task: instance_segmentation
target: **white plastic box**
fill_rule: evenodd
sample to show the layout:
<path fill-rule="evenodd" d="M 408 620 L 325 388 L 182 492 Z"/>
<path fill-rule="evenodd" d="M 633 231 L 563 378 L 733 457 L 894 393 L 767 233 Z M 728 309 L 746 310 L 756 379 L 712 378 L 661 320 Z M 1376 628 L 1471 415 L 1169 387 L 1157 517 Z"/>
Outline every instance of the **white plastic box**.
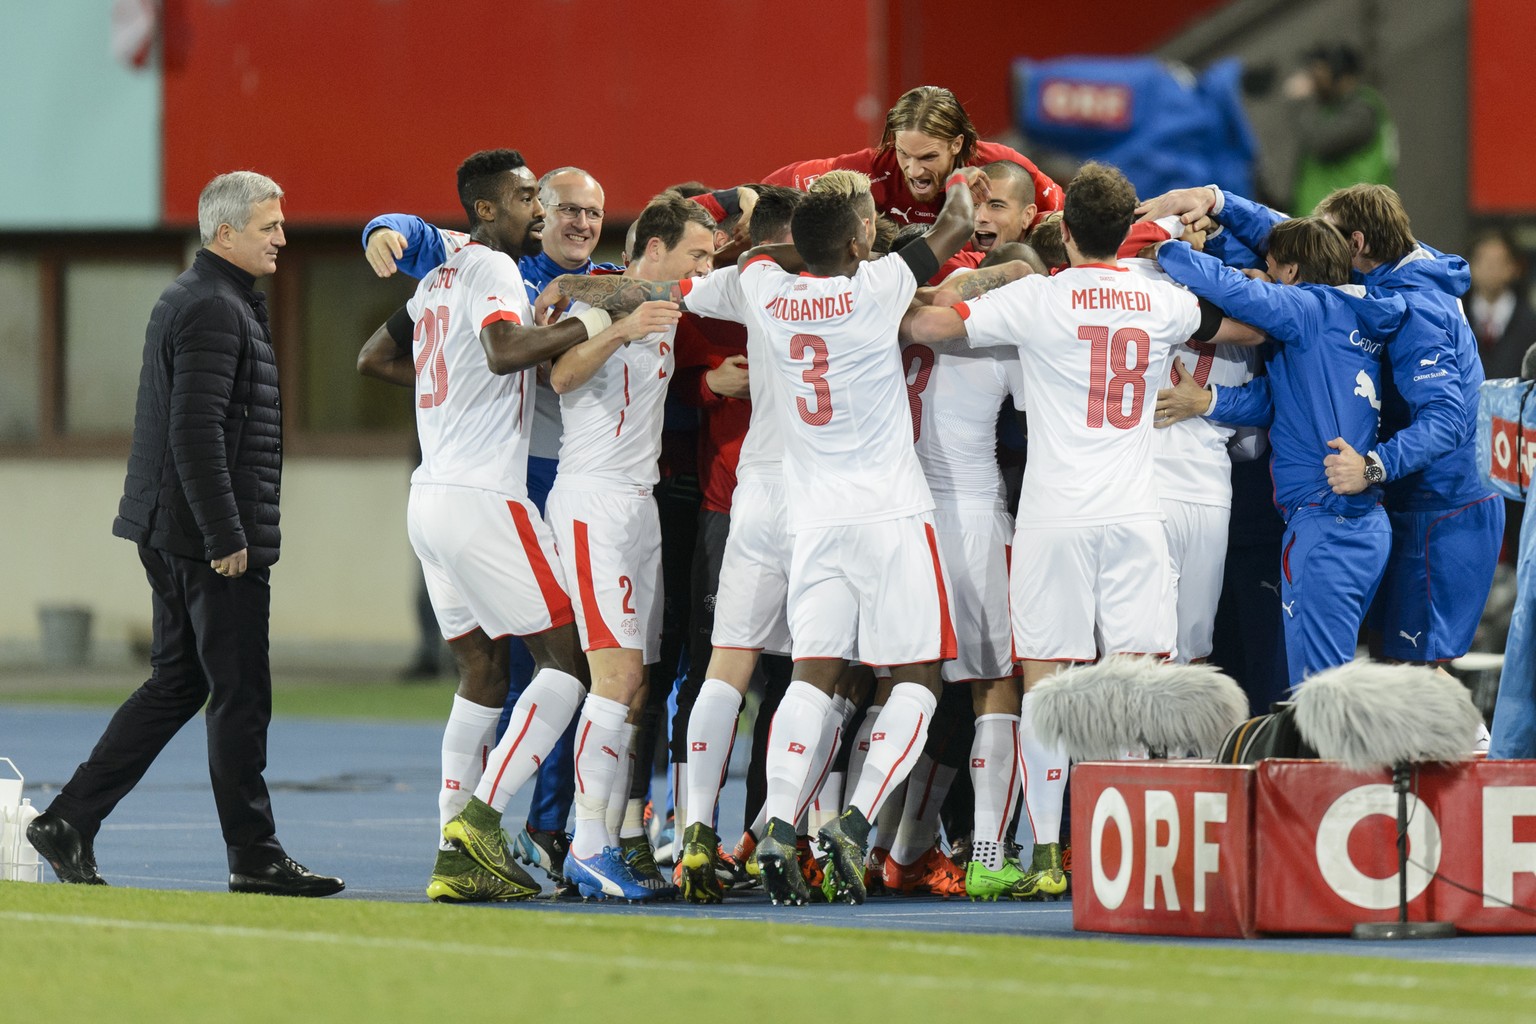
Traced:
<path fill-rule="evenodd" d="M 26 828 L 39 813 L 29 800 L 22 797 L 24 777 L 9 758 L 0 757 L 0 881 L 42 882 L 42 864 L 39 856 L 26 837 Z"/>

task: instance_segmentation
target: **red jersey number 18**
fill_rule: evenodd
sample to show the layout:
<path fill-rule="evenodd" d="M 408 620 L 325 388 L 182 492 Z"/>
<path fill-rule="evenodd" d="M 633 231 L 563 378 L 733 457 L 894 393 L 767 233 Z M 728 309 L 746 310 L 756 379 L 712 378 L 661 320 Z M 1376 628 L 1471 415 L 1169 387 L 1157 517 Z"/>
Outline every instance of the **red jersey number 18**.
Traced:
<path fill-rule="evenodd" d="M 1089 428 L 1103 428 L 1107 416 L 1110 427 L 1130 430 L 1140 422 L 1145 402 L 1146 390 L 1145 374 L 1150 360 L 1150 337 L 1140 328 L 1121 328 L 1111 337 L 1108 327 L 1082 326 L 1078 328 L 1078 339 L 1092 342 L 1087 422 Z M 1131 412 L 1125 412 L 1125 391 L 1131 390 Z"/>
<path fill-rule="evenodd" d="M 810 354 L 812 358 L 811 367 L 802 372 L 802 379 L 812 386 L 816 404 L 813 410 L 803 397 L 797 397 L 796 402 L 800 418 L 811 426 L 824 426 L 831 420 L 833 411 L 830 387 L 825 378 L 828 368 L 828 354 L 825 341 L 817 335 L 797 334 L 790 339 L 790 357 L 799 360 Z"/>

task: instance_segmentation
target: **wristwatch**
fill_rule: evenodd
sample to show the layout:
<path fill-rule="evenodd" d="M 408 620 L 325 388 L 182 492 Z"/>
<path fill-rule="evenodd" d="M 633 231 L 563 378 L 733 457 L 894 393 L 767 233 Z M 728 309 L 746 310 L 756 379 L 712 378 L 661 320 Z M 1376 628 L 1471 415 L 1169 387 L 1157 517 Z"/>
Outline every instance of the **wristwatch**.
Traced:
<path fill-rule="evenodd" d="M 1365 460 L 1364 478 L 1367 484 L 1376 485 L 1384 483 L 1385 479 L 1385 470 L 1380 458 L 1373 452 L 1369 452 L 1364 456 Z"/>

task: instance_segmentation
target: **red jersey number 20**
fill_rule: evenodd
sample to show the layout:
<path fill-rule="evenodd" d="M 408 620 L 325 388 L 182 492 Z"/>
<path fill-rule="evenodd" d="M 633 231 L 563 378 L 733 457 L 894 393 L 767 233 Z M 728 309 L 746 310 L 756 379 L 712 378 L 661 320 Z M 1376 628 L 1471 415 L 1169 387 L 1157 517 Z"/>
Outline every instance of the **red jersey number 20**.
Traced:
<path fill-rule="evenodd" d="M 1078 339 L 1091 342 L 1091 356 L 1087 424 L 1091 428 L 1103 428 L 1107 417 L 1109 426 L 1118 429 L 1131 429 L 1140 422 L 1145 404 L 1146 386 L 1145 375 L 1150 361 L 1150 337 L 1140 328 L 1126 327 L 1115 331 L 1112 338 L 1108 327 L 1082 325 L 1078 330 Z M 1130 389 L 1131 411 L 1127 413 L 1125 408 L 1126 390 Z"/>
<path fill-rule="evenodd" d="M 415 326 L 413 343 L 417 350 L 415 362 L 419 407 L 425 409 L 442 405 L 446 399 L 448 390 L 448 373 L 443 346 L 449 328 L 449 309 L 445 306 L 424 309 Z"/>
<path fill-rule="evenodd" d="M 803 397 L 797 397 L 796 402 L 800 418 L 811 426 L 823 426 L 830 422 L 833 413 L 832 398 L 829 384 L 825 379 L 829 364 L 826 342 L 821 337 L 808 334 L 796 334 L 790 338 L 790 357 L 797 360 L 804 359 L 809 353 L 812 365 L 802 373 L 802 379 L 812 386 L 815 403 L 814 410 Z"/>

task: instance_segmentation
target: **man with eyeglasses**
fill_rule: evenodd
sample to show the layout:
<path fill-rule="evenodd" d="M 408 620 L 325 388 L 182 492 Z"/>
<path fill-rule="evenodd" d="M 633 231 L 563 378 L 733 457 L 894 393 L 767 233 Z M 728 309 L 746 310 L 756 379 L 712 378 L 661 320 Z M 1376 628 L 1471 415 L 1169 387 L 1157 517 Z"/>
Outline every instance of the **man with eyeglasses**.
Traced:
<path fill-rule="evenodd" d="M 539 181 L 539 198 L 547 213 L 539 248 L 519 257 L 518 268 L 533 300 L 550 280 L 562 274 L 617 273 L 623 269 L 611 263 L 596 263 L 590 258 L 600 238 L 604 214 L 605 192 L 595 178 L 583 169 L 567 166 L 545 173 Z M 515 837 L 514 851 L 521 860 L 546 872 L 557 886 L 561 883 L 568 840 L 566 830 L 574 795 L 572 743 L 575 719 L 540 768 L 526 826 Z M 435 227 L 419 217 L 391 213 L 373 219 L 363 231 L 367 260 L 380 277 L 392 276 L 397 269 L 420 279 L 468 241 L 468 235 Z M 562 428 L 559 398 L 550 385 L 547 373 L 540 372 L 537 381 L 527 474 L 528 494 L 542 515 L 556 476 Z M 497 733 L 505 729 L 511 709 L 534 675 L 534 661 L 519 637 L 511 637 L 511 684 Z"/>

